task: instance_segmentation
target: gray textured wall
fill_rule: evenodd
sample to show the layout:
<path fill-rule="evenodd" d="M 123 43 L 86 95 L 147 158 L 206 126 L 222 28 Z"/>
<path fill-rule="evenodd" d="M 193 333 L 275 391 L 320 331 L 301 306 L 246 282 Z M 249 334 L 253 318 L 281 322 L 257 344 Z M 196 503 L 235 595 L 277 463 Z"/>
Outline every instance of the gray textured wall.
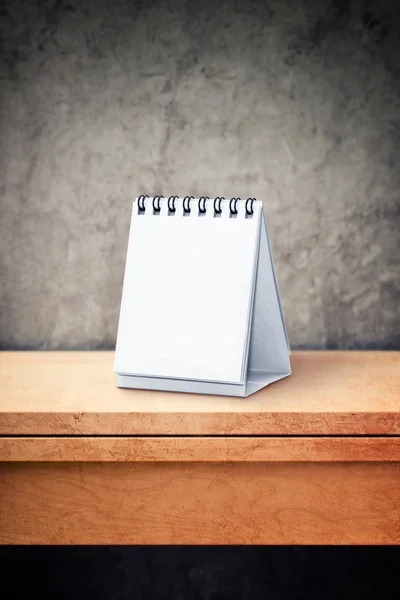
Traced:
<path fill-rule="evenodd" d="M 400 89 L 400 13 L 387 2 L 343 1 L 182 1 L 75 0 L 38 2 L 15 1 L 2 3 L 0 204 L 0 346 L 4 348 L 93 348 L 114 347 L 132 198 L 141 193 L 254 196 L 264 199 L 290 338 L 294 347 L 400 347 L 399 301 Z"/>

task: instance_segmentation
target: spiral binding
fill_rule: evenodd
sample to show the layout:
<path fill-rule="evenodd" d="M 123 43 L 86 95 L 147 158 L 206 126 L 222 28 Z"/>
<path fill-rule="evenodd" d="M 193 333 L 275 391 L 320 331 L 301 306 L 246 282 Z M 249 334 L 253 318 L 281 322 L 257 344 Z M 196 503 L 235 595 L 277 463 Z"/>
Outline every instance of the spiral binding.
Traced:
<path fill-rule="evenodd" d="M 232 218 L 238 216 L 238 202 L 242 201 L 240 197 L 234 197 L 229 200 L 229 213 Z M 185 196 L 182 203 L 183 213 L 185 215 L 191 214 L 194 196 Z M 198 215 L 204 215 L 207 211 L 207 206 L 208 196 L 203 196 L 198 199 L 197 203 Z M 153 197 L 151 202 L 153 210 L 153 214 L 159 214 L 161 211 L 161 200 L 165 198 L 161 194 Z M 226 199 L 223 197 L 216 197 L 213 202 L 214 216 L 220 216 L 222 213 L 222 202 Z M 254 213 L 253 205 L 257 198 L 248 198 L 245 201 L 245 216 L 250 218 Z M 172 214 L 176 213 L 176 202 L 179 198 L 177 195 L 168 197 L 167 202 L 168 214 Z M 138 197 L 138 211 L 140 215 L 146 212 L 146 199 L 150 200 L 149 195 L 142 195 Z"/>

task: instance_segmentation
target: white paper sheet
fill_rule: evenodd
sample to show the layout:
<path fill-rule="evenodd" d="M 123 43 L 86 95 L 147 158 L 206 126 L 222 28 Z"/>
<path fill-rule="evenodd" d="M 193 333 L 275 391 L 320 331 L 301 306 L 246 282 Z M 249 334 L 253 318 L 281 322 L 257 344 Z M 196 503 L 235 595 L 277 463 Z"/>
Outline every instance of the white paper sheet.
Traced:
<path fill-rule="evenodd" d="M 261 203 L 255 203 L 253 218 L 245 218 L 244 203 L 238 206 L 239 213 L 236 218 L 230 218 L 228 202 L 222 203 L 223 215 L 215 218 L 212 201 L 208 201 L 206 215 L 200 216 L 197 209 L 197 200 L 192 200 L 190 216 L 183 216 L 182 200 L 176 201 L 177 211 L 169 216 L 166 201 L 161 201 L 161 214 L 153 214 L 150 198 L 147 202 L 145 214 L 139 214 L 136 201 L 133 208 L 115 359 L 115 370 L 118 374 L 220 382 L 239 384 L 243 382 L 245 375 L 260 229 Z"/>

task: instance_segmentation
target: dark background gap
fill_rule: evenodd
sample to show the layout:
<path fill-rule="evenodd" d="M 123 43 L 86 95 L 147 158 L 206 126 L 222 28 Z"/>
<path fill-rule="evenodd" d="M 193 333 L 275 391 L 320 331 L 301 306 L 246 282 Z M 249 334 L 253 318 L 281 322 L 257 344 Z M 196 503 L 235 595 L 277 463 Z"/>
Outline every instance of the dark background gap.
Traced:
<path fill-rule="evenodd" d="M 152 547 L 34 547 L 0 547 L 1 585 L 6 598 L 20 598 L 35 595 L 43 600 L 76 598 L 106 600 L 150 599 L 157 600 L 282 600 L 293 599 L 326 600 L 343 598 L 380 600 L 397 599 L 400 586 L 400 548 L 396 547 Z"/>

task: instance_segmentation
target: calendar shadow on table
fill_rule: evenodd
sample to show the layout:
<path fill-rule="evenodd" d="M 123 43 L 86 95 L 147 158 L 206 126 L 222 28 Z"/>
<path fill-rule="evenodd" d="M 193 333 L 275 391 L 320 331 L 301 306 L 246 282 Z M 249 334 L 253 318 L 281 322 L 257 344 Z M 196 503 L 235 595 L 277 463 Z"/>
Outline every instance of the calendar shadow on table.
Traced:
<path fill-rule="evenodd" d="M 27 590 L 41 599 L 86 598 L 122 600 L 129 599 L 148 599 L 223 600 L 227 599 L 276 600 L 305 598 L 311 599 L 366 598 L 385 600 L 397 598 L 400 587 L 400 547 L 89 547 L 0 547 L 0 566 L 2 589 L 13 591 L 7 597 L 24 598 Z"/>

